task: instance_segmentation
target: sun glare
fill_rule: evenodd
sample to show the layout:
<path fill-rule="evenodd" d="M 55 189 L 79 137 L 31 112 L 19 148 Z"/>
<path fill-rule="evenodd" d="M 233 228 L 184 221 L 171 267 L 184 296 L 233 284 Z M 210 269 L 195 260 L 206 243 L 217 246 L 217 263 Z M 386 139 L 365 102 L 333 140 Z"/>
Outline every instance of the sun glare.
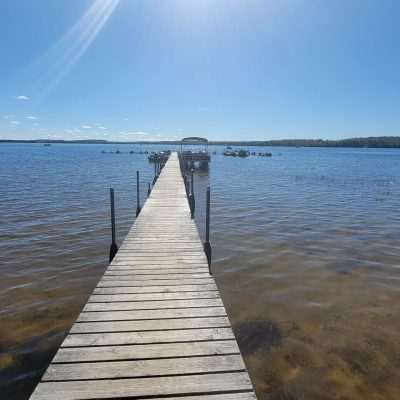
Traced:
<path fill-rule="evenodd" d="M 35 84 L 35 91 L 38 95 L 39 99 L 46 97 L 78 62 L 96 38 L 115 10 L 121 0 L 95 0 L 82 16 L 78 20 L 61 38 L 58 42 L 54 45 L 35 62 L 33 68 L 38 70 L 38 78 Z"/>

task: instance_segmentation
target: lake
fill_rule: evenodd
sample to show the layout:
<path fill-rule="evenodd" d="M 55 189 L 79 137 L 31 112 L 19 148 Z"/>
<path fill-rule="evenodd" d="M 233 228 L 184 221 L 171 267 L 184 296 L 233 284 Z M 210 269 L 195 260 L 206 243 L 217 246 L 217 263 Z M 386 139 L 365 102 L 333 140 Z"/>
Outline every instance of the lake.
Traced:
<path fill-rule="evenodd" d="M 346 399 L 400 399 L 400 215 L 400 150 L 304 148 L 248 148 L 252 151 L 272 151 L 273 157 L 251 157 L 244 159 L 222 156 L 223 147 L 214 146 L 209 173 L 199 172 L 195 174 L 196 220 L 200 233 L 204 233 L 205 188 L 210 184 L 212 193 L 211 240 L 213 251 L 212 268 L 260 400 Z M 110 243 L 109 208 L 109 187 L 114 187 L 116 194 L 117 239 L 120 244 L 133 222 L 136 208 L 136 170 L 140 170 L 142 203 L 146 198 L 147 184 L 153 178 L 153 168 L 144 154 L 129 154 L 130 150 L 159 150 L 165 146 L 54 144 L 48 147 L 38 144 L 0 144 L 0 314 L 0 385 L 5 399 L 27 399 L 108 264 L 108 251 Z M 107 153 L 119 149 L 121 154 Z"/>

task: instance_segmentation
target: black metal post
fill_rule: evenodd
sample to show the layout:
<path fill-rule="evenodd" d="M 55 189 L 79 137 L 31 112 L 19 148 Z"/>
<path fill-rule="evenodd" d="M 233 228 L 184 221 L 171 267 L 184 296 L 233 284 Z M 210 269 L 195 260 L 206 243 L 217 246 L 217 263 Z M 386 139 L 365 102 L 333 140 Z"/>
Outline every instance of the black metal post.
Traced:
<path fill-rule="evenodd" d="M 204 250 L 207 258 L 209 269 L 210 274 L 212 275 L 211 268 L 211 259 L 212 251 L 210 243 L 210 188 L 208 185 L 207 189 L 207 193 L 206 212 L 206 239 L 204 245 Z"/>
<path fill-rule="evenodd" d="M 189 204 L 191 212 L 191 217 L 193 220 L 195 213 L 195 204 L 194 185 L 194 171 L 192 168 L 191 173 L 191 188 L 189 198 Z"/>
<path fill-rule="evenodd" d="M 149 181 L 148 184 L 148 188 L 147 195 L 150 196 L 151 192 L 151 185 Z"/>
<path fill-rule="evenodd" d="M 115 221 L 115 215 L 114 194 L 114 189 L 110 187 L 110 195 L 111 215 L 111 226 L 112 240 L 109 253 L 109 262 L 111 262 L 115 256 L 118 250 L 118 247 L 116 243 Z"/>
<path fill-rule="evenodd" d="M 137 184 L 137 203 L 136 216 L 137 218 L 141 210 L 140 203 L 140 198 L 139 181 L 139 171 L 136 172 Z"/>
<path fill-rule="evenodd" d="M 153 185 L 154 187 L 155 182 L 156 184 L 157 178 L 157 161 L 155 161 L 154 164 L 154 172 Z"/>
<path fill-rule="evenodd" d="M 183 177 L 185 188 L 187 198 L 189 199 L 189 191 L 188 186 L 187 177 L 184 173 Z"/>

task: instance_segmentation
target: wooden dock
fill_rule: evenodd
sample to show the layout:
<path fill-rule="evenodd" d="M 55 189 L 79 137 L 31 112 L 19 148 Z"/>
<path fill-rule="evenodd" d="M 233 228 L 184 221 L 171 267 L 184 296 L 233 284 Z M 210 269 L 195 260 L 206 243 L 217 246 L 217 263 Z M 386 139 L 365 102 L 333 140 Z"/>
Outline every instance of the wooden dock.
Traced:
<path fill-rule="evenodd" d="M 31 400 L 110 399 L 229 400 L 255 400 L 255 394 L 214 279 L 209 273 L 207 262 L 195 223 L 191 217 L 177 154 L 172 153 L 138 218 L 77 319 L 32 395 Z"/>

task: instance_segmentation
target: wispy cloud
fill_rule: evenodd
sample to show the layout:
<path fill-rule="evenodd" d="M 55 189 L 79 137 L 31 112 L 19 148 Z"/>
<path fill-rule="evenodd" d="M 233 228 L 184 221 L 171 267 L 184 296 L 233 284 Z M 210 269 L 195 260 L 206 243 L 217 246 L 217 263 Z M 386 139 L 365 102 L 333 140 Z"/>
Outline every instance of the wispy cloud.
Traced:
<path fill-rule="evenodd" d="M 37 117 L 33 116 L 27 116 L 26 119 L 33 120 L 37 120 Z"/>
<path fill-rule="evenodd" d="M 14 114 L 7 114 L 9 115 L 4 115 L 3 118 L 7 120 L 12 119 L 16 117 Z"/>
<path fill-rule="evenodd" d="M 31 98 L 25 95 L 20 95 L 15 97 L 17 98 L 15 99 L 25 101 L 31 100 L 29 99 Z"/>
<path fill-rule="evenodd" d="M 99 125 L 101 126 L 98 126 L 95 128 L 103 130 L 107 130 L 107 128 L 103 126 Z"/>
<path fill-rule="evenodd" d="M 81 128 L 84 129 L 92 129 L 92 126 L 88 125 L 82 125 Z"/>
<path fill-rule="evenodd" d="M 14 125 L 18 125 L 21 123 L 19 122 L 21 121 L 13 120 L 9 122 Z"/>

